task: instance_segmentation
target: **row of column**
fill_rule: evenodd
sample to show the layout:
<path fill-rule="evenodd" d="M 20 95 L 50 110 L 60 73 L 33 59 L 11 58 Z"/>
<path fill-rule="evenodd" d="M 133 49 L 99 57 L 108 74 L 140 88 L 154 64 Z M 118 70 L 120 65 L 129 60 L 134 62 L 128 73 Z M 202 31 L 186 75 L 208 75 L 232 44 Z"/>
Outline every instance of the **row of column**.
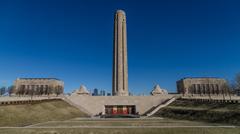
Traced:
<path fill-rule="evenodd" d="M 191 94 L 214 94 L 218 95 L 219 94 L 223 94 L 223 91 L 220 85 L 216 84 L 194 84 L 190 86 L 188 90 L 188 93 Z"/>
<path fill-rule="evenodd" d="M 21 87 L 19 88 L 24 89 L 33 90 L 40 89 L 45 90 L 49 89 L 49 85 L 21 85 Z"/>

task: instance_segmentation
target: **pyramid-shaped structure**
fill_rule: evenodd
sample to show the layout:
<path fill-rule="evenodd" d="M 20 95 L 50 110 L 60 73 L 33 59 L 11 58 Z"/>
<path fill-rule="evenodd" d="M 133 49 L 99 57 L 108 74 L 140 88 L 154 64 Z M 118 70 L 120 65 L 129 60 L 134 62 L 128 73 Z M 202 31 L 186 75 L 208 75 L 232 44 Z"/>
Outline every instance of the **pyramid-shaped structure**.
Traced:
<path fill-rule="evenodd" d="M 151 93 L 153 95 L 157 95 L 168 94 L 167 90 L 163 89 L 162 90 L 158 84 L 156 85 L 155 85 Z"/>
<path fill-rule="evenodd" d="M 74 93 L 81 95 L 90 95 L 90 93 L 84 85 L 81 85 L 79 90 L 78 90 Z"/>

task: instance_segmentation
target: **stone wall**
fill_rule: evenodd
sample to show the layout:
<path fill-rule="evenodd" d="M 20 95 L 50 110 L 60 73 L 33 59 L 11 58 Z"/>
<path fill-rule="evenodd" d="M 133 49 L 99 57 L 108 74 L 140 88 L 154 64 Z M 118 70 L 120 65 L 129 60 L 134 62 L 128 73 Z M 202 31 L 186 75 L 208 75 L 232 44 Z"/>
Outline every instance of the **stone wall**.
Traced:
<path fill-rule="evenodd" d="M 167 100 L 173 97 L 173 95 L 168 95 L 148 96 L 85 96 L 77 95 L 74 95 L 70 96 L 66 96 L 66 98 L 76 105 L 77 105 L 83 108 L 89 112 L 92 116 L 101 113 L 105 113 L 105 105 L 135 105 L 136 107 L 136 112 L 139 112 L 140 115 L 144 114 L 153 107 L 157 106 Z"/>

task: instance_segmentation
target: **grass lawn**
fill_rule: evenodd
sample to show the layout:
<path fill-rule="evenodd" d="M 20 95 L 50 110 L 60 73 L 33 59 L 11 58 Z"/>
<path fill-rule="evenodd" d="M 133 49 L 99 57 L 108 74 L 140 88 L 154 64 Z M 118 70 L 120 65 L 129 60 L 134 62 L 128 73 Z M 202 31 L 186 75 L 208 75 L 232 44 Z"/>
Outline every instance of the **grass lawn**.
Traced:
<path fill-rule="evenodd" d="M 183 120 L 187 120 L 202 121 L 214 123 L 222 123 L 227 124 L 240 125 L 240 104 L 215 103 L 211 102 L 207 103 L 208 102 L 197 102 L 186 100 L 177 100 L 171 104 L 170 105 L 159 110 L 154 116 L 157 116 L 170 118 Z"/>
<path fill-rule="evenodd" d="M 71 119 L 71 118 L 82 117 L 86 116 L 87 115 L 76 108 L 63 101 L 59 100 L 53 100 L 55 101 L 43 102 L 35 104 L 14 105 L 12 105 L 0 106 L 0 127 L 5 126 L 24 126 L 42 122 L 51 121 L 59 121 Z"/>
<path fill-rule="evenodd" d="M 198 121 L 192 121 L 172 119 L 164 118 L 146 118 L 128 119 L 124 118 L 122 119 L 118 119 L 82 118 L 79 117 L 86 117 L 86 115 L 82 112 L 63 101 L 58 100 L 58 101 L 43 102 L 38 104 L 18 105 L 0 106 L 0 127 L 7 126 L 22 126 L 33 125 L 28 127 L 8 128 L 0 128 L 0 134 L 240 134 L 240 127 L 232 128 L 222 127 L 222 124 L 214 123 L 209 123 Z M 174 104 L 169 107 L 173 107 L 176 109 L 182 107 L 179 105 L 174 107 Z M 204 110 L 203 107 L 197 106 L 199 108 L 197 110 Z M 211 127 L 199 127 L 201 126 L 213 126 Z M 153 128 L 143 128 L 149 126 Z M 160 126 L 164 128 L 156 128 Z M 206 105 L 204 108 L 208 108 Z M 80 127 L 86 127 L 84 128 L 78 128 Z M 131 126 L 134 127 L 136 128 L 131 128 Z"/>
<path fill-rule="evenodd" d="M 240 112 L 240 104 L 223 103 L 219 103 L 209 102 L 210 103 L 204 102 L 197 102 L 186 100 L 177 100 L 171 104 L 170 107 L 183 108 L 203 110 L 208 110 L 225 111 L 236 111 Z"/>
<path fill-rule="evenodd" d="M 222 124 L 217 124 L 201 122 L 188 121 L 184 120 L 163 119 L 150 119 L 146 118 L 144 119 L 93 119 L 77 119 L 65 121 L 56 121 L 43 123 L 35 125 L 33 126 L 36 127 L 56 127 L 63 126 L 61 127 L 78 126 L 210 126 L 218 126 Z"/>

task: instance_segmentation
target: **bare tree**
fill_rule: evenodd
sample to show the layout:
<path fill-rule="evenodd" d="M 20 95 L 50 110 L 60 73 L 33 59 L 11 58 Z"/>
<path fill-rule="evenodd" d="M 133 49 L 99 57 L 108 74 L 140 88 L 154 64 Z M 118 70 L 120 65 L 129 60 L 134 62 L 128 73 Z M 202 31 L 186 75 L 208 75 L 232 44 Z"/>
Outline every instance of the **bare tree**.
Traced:
<path fill-rule="evenodd" d="M 209 84 L 207 86 L 207 91 L 210 101 L 212 99 L 211 94 L 211 90 Z"/>
<path fill-rule="evenodd" d="M 55 92 L 56 96 L 61 95 L 59 94 L 63 93 L 63 87 L 61 86 L 56 86 L 55 89 L 54 94 Z"/>
<path fill-rule="evenodd" d="M 37 86 L 36 91 L 36 95 L 40 96 L 41 95 L 40 90 L 40 86 Z"/>
<path fill-rule="evenodd" d="M 11 96 L 15 89 L 15 86 L 11 85 L 12 86 L 9 86 L 7 91 L 9 96 Z"/>
<path fill-rule="evenodd" d="M 51 84 L 49 87 L 48 85 L 47 95 L 49 96 L 53 93 L 54 89 L 54 88 Z"/>
<path fill-rule="evenodd" d="M 40 95 L 43 95 L 44 94 L 44 90 L 42 84 L 40 87 Z"/>
<path fill-rule="evenodd" d="M 31 100 L 33 98 L 34 94 L 34 89 L 30 89 L 32 90 L 29 90 L 29 95 L 31 96 Z"/>
<path fill-rule="evenodd" d="M 6 91 L 6 87 L 4 86 L 0 88 L 0 96 L 4 95 Z"/>
<path fill-rule="evenodd" d="M 231 97 L 230 90 L 231 92 L 230 85 L 227 83 L 225 83 L 223 84 L 221 89 L 222 89 L 223 100 L 225 100 L 226 95 L 229 95 L 231 101 Z"/>
<path fill-rule="evenodd" d="M 232 85 L 233 89 L 235 93 L 235 94 L 240 95 L 240 74 L 239 72 L 236 76 Z"/>
<path fill-rule="evenodd" d="M 234 93 L 232 84 L 228 81 L 227 84 L 227 92 L 229 96 L 230 100 L 232 100 L 232 96 Z"/>
<path fill-rule="evenodd" d="M 22 85 L 18 87 L 16 94 L 20 96 L 25 94 L 26 93 L 25 90 L 24 85 L 23 87 Z"/>
<path fill-rule="evenodd" d="M 211 100 L 212 99 L 211 94 L 211 89 L 209 84 L 210 82 L 208 78 L 208 83 L 206 87 L 208 95 L 209 95 L 209 99 Z"/>
<path fill-rule="evenodd" d="M 193 97 L 195 93 L 194 89 L 194 85 L 191 85 L 189 89 L 191 89 L 187 91 L 189 92 L 190 90 L 191 94 L 192 98 Z"/>

